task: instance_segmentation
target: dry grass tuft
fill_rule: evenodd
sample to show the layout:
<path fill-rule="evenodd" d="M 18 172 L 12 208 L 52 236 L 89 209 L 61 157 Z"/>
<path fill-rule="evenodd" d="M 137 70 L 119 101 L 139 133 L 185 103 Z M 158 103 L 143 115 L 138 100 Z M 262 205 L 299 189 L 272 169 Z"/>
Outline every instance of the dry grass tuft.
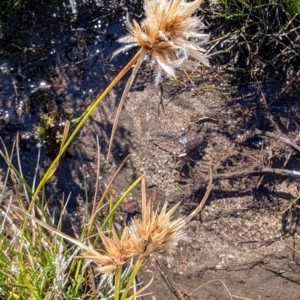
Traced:
<path fill-rule="evenodd" d="M 114 229 L 112 229 L 112 236 L 108 237 L 101 231 L 98 232 L 103 244 L 105 250 L 103 254 L 97 251 L 91 246 L 89 250 L 85 246 L 85 251 L 80 258 L 92 260 L 98 265 L 97 270 L 103 273 L 113 273 L 119 269 L 132 258 L 144 259 L 155 252 L 169 249 L 176 246 L 177 242 L 185 236 L 184 228 L 187 222 L 181 217 L 172 219 L 172 216 L 178 207 L 180 203 L 176 205 L 167 212 L 167 201 L 164 205 L 160 213 L 153 210 L 152 201 L 147 202 L 145 188 L 145 181 L 142 179 L 142 219 L 135 218 L 129 226 L 124 228 L 120 239 Z"/>

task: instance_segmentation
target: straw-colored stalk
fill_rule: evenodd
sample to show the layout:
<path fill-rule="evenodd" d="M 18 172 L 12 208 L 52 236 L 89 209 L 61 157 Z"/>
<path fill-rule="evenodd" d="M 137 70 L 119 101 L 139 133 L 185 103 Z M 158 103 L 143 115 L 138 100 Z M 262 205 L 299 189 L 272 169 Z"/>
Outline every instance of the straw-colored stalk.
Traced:
<path fill-rule="evenodd" d="M 46 172 L 36 189 L 32 198 L 29 212 L 31 212 L 33 206 L 41 190 L 54 173 L 61 157 L 67 149 L 96 107 L 103 101 L 106 96 L 131 68 L 135 64 L 132 74 L 127 83 L 118 107 L 112 130 L 107 159 L 111 151 L 112 143 L 123 104 L 136 75 L 143 61 L 148 57 L 148 61 L 155 74 L 155 82 L 159 83 L 164 73 L 171 78 L 175 78 L 175 71 L 179 69 L 185 71 L 193 71 L 201 64 L 209 66 L 209 63 L 205 55 L 205 50 L 200 46 L 206 42 L 208 35 L 201 33 L 200 30 L 204 27 L 200 19 L 192 15 L 204 0 L 196 0 L 192 2 L 187 2 L 184 0 L 145 0 L 145 17 L 141 26 L 134 20 L 132 25 L 128 21 L 128 27 L 129 35 L 118 40 L 125 45 L 115 52 L 114 55 L 136 46 L 140 47 L 135 55 L 119 73 L 116 77 L 85 111 L 80 118 L 72 121 L 78 124 L 71 135 L 63 141 L 59 153 Z M 67 136 L 68 127 L 65 131 Z"/>
<path fill-rule="evenodd" d="M 164 74 L 170 78 L 176 78 L 176 70 L 180 70 L 184 72 L 196 70 L 201 64 L 209 67 L 209 63 L 205 55 L 205 50 L 201 46 L 208 40 L 208 35 L 199 31 L 205 27 L 200 19 L 193 15 L 203 1 L 204 0 L 196 0 L 192 2 L 188 2 L 184 0 L 145 0 L 145 17 L 140 26 L 134 19 L 132 24 L 128 21 L 128 35 L 119 39 L 119 42 L 125 45 L 116 51 L 113 56 L 125 51 L 134 47 L 140 47 L 139 52 L 139 57 L 136 64 L 123 92 L 117 111 L 112 130 L 107 158 L 109 158 L 113 140 L 123 104 L 138 71 L 143 61 L 147 60 L 155 75 L 155 83 L 158 84 L 162 79 Z"/>
<path fill-rule="evenodd" d="M 155 74 L 155 80 L 156 84 L 160 82 L 164 73 L 171 78 L 175 78 L 175 71 L 179 69 L 185 71 L 193 71 L 201 64 L 209 66 L 209 63 L 205 55 L 205 50 L 200 46 L 206 42 L 208 35 L 201 33 L 200 30 L 204 27 L 200 19 L 195 16 L 191 16 L 197 9 L 204 0 L 196 0 L 192 2 L 187 2 L 184 0 L 145 0 L 145 17 L 141 26 L 134 20 L 132 25 L 128 21 L 128 27 L 129 35 L 118 40 L 125 45 L 113 54 L 116 55 L 131 48 L 136 46 L 140 47 L 135 55 L 119 73 L 116 77 L 85 111 L 80 118 L 72 121 L 78 124 L 71 135 L 63 141 L 59 153 L 46 172 L 36 189 L 31 201 L 29 212 L 31 212 L 33 206 L 41 190 L 54 173 L 61 157 L 67 149 L 96 107 L 103 101 L 106 96 L 131 68 L 135 64 L 132 74 L 127 83 L 118 107 L 112 130 L 107 158 L 109 158 L 113 140 L 123 104 L 136 75 L 143 61 L 148 57 L 148 61 Z"/>

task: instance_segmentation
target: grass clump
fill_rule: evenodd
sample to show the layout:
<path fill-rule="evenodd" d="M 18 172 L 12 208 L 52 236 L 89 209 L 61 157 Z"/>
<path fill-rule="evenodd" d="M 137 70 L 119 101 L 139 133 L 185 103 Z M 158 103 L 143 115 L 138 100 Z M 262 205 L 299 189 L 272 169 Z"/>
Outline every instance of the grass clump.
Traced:
<path fill-rule="evenodd" d="M 2 157 L 8 165 L 7 175 L 2 185 L 2 191 L 0 199 L 0 246 L 0 297 L 7 299 L 91 299 L 116 298 L 114 285 L 110 281 L 112 276 L 103 278 L 96 283 L 94 268 L 89 258 L 79 255 L 84 252 L 96 254 L 99 258 L 102 250 L 98 251 L 94 250 L 95 237 L 91 237 L 97 215 L 102 209 L 104 201 L 110 201 L 109 194 L 115 179 L 128 158 L 121 165 L 103 193 L 98 203 L 94 203 L 92 213 L 87 224 L 83 224 L 79 233 L 75 230 L 70 219 L 66 218 L 68 214 L 66 208 L 69 198 L 65 204 L 61 200 L 60 214 L 51 213 L 45 197 L 36 197 L 33 202 L 35 186 L 35 179 L 31 189 L 23 177 L 17 144 L 9 155 L 2 140 L 4 151 L 0 151 Z M 110 209 L 102 224 L 102 229 L 99 229 L 99 236 L 102 240 L 105 249 L 105 243 L 104 232 L 109 228 L 114 233 L 112 225 L 115 213 L 124 200 L 141 180 L 140 176 L 123 194 L 116 203 L 112 202 Z M 63 233 L 62 228 L 67 219 L 71 228 L 71 236 Z M 127 268 L 118 283 L 124 285 L 128 279 L 129 268 Z M 14 154 L 15 148 L 19 164 L 17 169 L 11 162 L 11 158 Z M 8 182 L 13 183 L 14 190 L 8 191 Z M 46 176 L 40 181 L 47 184 Z M 9 197 L 9 193 L 15 195 Z"/>
<path fill-rule="evenodd" d="M 249 8 L 248 4 L 244 1 L 236 0 L 219 0 L 214 2 L 211 6 L 213 13 L 219 17 L 223 18 L 227 20 L 239 20 L 245 18 L 247 15 L 247 11 Z"/>
<path fill-rule="evenodd" d="M 300 9 L 300 1 L 296 0 L 285 0 L 273 1 L 257 0 L 253 1 L 245 0 L 218 0 L 216 1 L 209 1 L 205 8 L 208 18 L 211 18 L 212 38 L 211 47 L 209 51 L 210 55 L 218 54 L 215 59 L 216 63 L 227 64 L 235 68 L 246 68 L 250 70 L 266 71 L 272 74 L 285 75 L 292 70 L 297 73 L 300 67 L 300 43 L 299 39 L 300 19 L 299 13 Z"/>
<path fill-rule="evenodd" d="M 61 214 L 50 213 L 50 209 L 46 203 L 46 198 L 42 201 L 38 198 L 33 206 L 28 205 L 33 195 L 33 190 L 25 183 L 21 169 L 17 170 L 10 162 L 10 156 L 1 152 L 2 157 L 9 163 L 6 179 L 3 184 L 0 211 L 0 224 L 1 228 L 0 239 L 0 297 L 7 299 L 100 299 L 114 297 L 115 291 L 108 277 L 98 281 L 96 286 L 96 277 L 93 273 L 94 267 L 88 257 L 81 257 L 84 250 L 87 254 L 91 251 L 101 258 L 101 252 L 94 250 L 93 243 L 96 238 L 89 238 L 94 226 L 95 215 L 101 210 L 99 204 L 94 206 L 94 213 L 88 224 L 83 224 L 82 229 L 79 233 L 73 228 L 71 237 L 61 231 L 66 219 L 67 213 L 66 208 L 68 200 L 60 207 Z M 133 188 L 141 181 L 140 177 L 124 194 L 111 209 L 115 211 Z M 14 196 L 10 196 L 9 201 L 5 198 L 8 193 L 7 182 L 14 182 Z M 104 238 L 104 229 L 99 231 L 99 236 L 102 240 L 105 249 L 108 241 Z M 110 213 L 102 224 L 106 229 L 113 217 Z M 109 192 L 112 182 L 103 194 L 104 198 Z M 120 284 L 126 282 L 126 277 L 123 276 Z M 113 248 L 108 248 L 109 254 Z M 117 236 L 113 235 L 114 241 Z"/>
<path fill-rule="evenodd" d="M 180 202 L 168 211 L 166 202 L 160 212 L 154 209 L 151 201 L 147 201 L 145 180 L 141 176 L 130 186 L 126 190 L 120 198 L 115 203 L 110 195 L 113 183 L 126 161 L 121 165 L 103 193 L 98 203 L 93 203 L 93 208 L 87 223 L 82 225 L 79 234 L 70 221 L 71 234 L 67 234 L 62 231 L 63 226 L 68 218 L 66 207 L 70 197 L 65 203 L 61 200 L 60 214 L 51 213 L 45 198 L 35 200 L 34 205 L 29 201 L 33 198 L 34 183 L 31 189 L 22 176 L 21 164 L 18 169 L 11 164 L 11 156 L 5 151 L 0 153 L 9 166 L 7 172 L 6 178 L 3 184 L 0 209 L 0 296 L 9 299 L 131 299 L 143 293 L 153 280 L 143 287 L 139 287 L 136 282 L 136 277 L 146 259 L 153 253 L 167 250 L 176 246 L 177 242 L 185 236 L 184 228 L 193 217 L 197 215 L 202 208 L 209 194 L 212 183 L 212 176 L 205 196 L 198 208 L 187 218 L 180 217 L 172 218 Z M 141 219 L 135 218 L 117 234 L 113 224 L 114 217 L 117 210 L 126 198 L 141 181 L 141 200 L 142 204 Z M 100 227 L 96 227 L 95 222 L 97 216 L 104 208 L 104 202 L 109 202 L 109 210 Z M 14 196 L 10 196 L 8 201 L 4 201 L 9 180 L 14 183 Z"/>
<path fill-rule="evenodd" d="M 258 16 L 263 14 L 263 10 L 268 11 L 272 10 L 275 7 L 281 8 L 285 12 L 289 14 L 292 17 L 299 14 L 300 8 L 300 0 L 281 0 L 277 1 L 259 0 L 250 1 L 248 0 L 217 0 L 215 1 L 209 1 L 211 6 L 212 11 L 220 16 L 225 18 L 228 20 L 239 19 L 244 18 L 248 16 L 250 11 L 254 11 L 259 13 Z"/>
<path fill-rule="evenodd" d="M 71 266 L 74 262 L 73 257 L 79 252 L 80 248 L 67 249 L 66 245 L 62 238 L 58 236 L 50 236 L 44 232 L 41 228 L 36 227 L 30 222 L 24 230 L 15 226 L 14 236 L 10 238 L 3 233 L 4 231 L 0 234 L 1 245 L 0 256 L 0 295 L 6 299 L 78 299 L 79 294 L 85 279 L 83 267 L 75 277 L 71 274 L 72 272 Z M 6 222 L 11 222 L 7 216 L 8 212 L 0 211 L 6 215 Z M 34 242 L 33 230 L 37 231 Z"/>
<path fill-rule="evenodd" d="M 60 210 L 60 215 L 51 214 L 47 205 L 37 199 L 33 208 L 29 213 L 28 199 L 16 191 L 17 198 L 10 197 L 10 202 L 1 205 L 0 264 L 0 296 L 8 299 L 130 299 L 144 292 L 151 282 L 143 288 L 136 287 L 135 279 L 144 262 L 152 253 L 173 248 L 185 234 L 183 230 L 188 221 L 180 217 L 176 219 L 171 218 L 179 203 L 167 212 L 166 203 L 159 213 L 153 210 L 151 202 L 147 202 L 145 181 L 140 176 L 125 192 L 122 196 L 111 208 L 101 227 L 97 228 L 96 238 L 91 234 L 95 226 L 94 221 L 96 216 L 102 208 L 101 201 L 94 207 L 88 223 L 83 225 L 80 234 L 74 230 L 72 235 L 63 234 L 62 227 L 65 220 L 67 202 Z M 114 213 L 128 195 L 142 180 L 142 218 L 133 220 L 129 225 L 124 227 L 119 237 L 113 225 Z M 13 182 L 23 182 L 19 172 L 11 166 L 7 172 Z M 27 188 L 22 194 L 33 194 L 28 186 L 16 184 L 16 188 Z M 102 196 L 109 193 L 112 182 Z"/>

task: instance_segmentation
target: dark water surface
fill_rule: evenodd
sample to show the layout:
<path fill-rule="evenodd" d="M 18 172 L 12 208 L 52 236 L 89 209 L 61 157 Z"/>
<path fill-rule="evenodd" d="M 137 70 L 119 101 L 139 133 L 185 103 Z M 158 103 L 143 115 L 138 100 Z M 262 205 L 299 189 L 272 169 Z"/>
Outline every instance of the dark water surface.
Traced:
<path fill-rule="evenodd" d="M 142 16 L 143 7 L 140 1 L 126 1 L 126 5 L 121 1 L 79 1 L 72 0 L 56 1 L 28 1 L 24 0 L 13 10 L 7 10 L 6 14 L 1 15 L 0 50 L 0 134 L 9 152 L 18 133 L 20 134 L 21 159 L 23 168 L 28 181 L 32 182 L 39 148 L 42 144 L 40 166 L 47 166 L 56 153 L 59 146 L 55 139 L 63 129 L 64 122 L 80 116 L 85 109 L 110 82 L 121 69 L 132 53 L 125 53 L 111 60 L 112 53 L 119 47 L 117 39 L 126 34 L 126 15 L 130 10 L 130 16 L 137 19 Z M 44 141 L 37 137 L 36 126 L 40 125 L 43 116 L 47 116 L 51 124 Z M 109 136 L 111 124 L 102 125 Z M 121 83 L 115 90 L 117 94 L 121 92 L 123 87 Z M 2 160 L 1 169 L 2 176 L 6 167 Z M 2 11 L 8 7 L 2 2 Z M 110 103 L 114 108 L 117 103 Z M 17 163 L 14 157 L 13 162 Z"/>
<path fill-rule="evenodd" d="M 111 61 L 111 56 L 118 46 L 116 40 L 125 34 L 126 14 L 129 8 L 134 17 L 135 13 L 141 14 L 142 5 L 134 1 L 128 6 L 117 4 L 121 1 L 78 1 L 70 0 L 51 5 L 51 1 L 24 1 L 24 6 L 8 15 L 3 22 L 2 38 L 0 42 L 0 126 L 17 124 L 28 128 L 39 120 L 41 114 L 54 114 L 55 118 L 66 118 L 79 116 L 84 109 L 118 72 L 130 54 L 125 54 Z"/>

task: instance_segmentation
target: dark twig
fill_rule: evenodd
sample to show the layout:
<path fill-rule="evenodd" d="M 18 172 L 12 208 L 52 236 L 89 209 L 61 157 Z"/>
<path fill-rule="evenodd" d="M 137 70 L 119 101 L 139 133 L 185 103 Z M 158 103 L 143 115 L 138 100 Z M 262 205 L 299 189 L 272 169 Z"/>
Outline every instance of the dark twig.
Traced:
<path fill-rule="evenodd" d="M 300 171 L 291 170 L 287 169 L 282 169 L 266 167 L 262 167 L 256 166 L 258 167 L 247 168 L 249 169 L 244 169 L 243 171 L 229 172 L 225 173 L 213 174 L 213 180 L 231 179 L 248 176 L 252 175 L 253 176 L 259 176 L 263 174 L 274 174 L 284 176 L 296 177 L 300 177 Z M 197 185 L 196 185 L 191 194 L 191 196 L 200 189 L 206 185 L 209 179 L 210 178 L 203 178 L 203 180 Z"/>
<path fill-rule="evenodd" d="M 263 131 L 256 129 L 254 133 L 259 136 L 265 136 L 276 139 L 285 143 L 297 150 L 300 154 L 300 146 L 297 145 L 289 139 L 281 135 L 278 135 L 271 132 Z"/>
<path fill-rule="evenodd" d="M 272 269 L 264 266 L 262 266 L 262 268 L 272 273 L 289 281 L 295 283 L 299 285 L 300 283 L 300 279 L 299 275 L 295 274 L 289 274 L 289 272 L 282 272 L 275 270 Z"/>
<path fill-rule="evenodd" d="M 261 98 L 265 105 L 266 110 L 269 114 L 270 119 L 273 125 L 278 133 L 281 134 L 282 132 L 275 120 L 273 115 L 270 110 L 268 104 L 265 94 L 266 93 L 263 93 L 262 89 L 260 84 L 258 84 L 258 87 L 261 93 Z"/>
<path fill-rule="evenodd" d="M 161 274 L 172 292 L 177 298 L 178 299 L 183 300 L 185 299 L 180 290 L 177 286 L 172 277 L 165 266 L 163 264 L 156 253 L 153 254 L 153 255 L 157 263 L 161 270 Z"/>
<path fill-rule="evenodd" d="M 300 251 L 292 248 L 286 245 L 286 249 L 287 248 L 292 251 L 300 254 Z"/>

